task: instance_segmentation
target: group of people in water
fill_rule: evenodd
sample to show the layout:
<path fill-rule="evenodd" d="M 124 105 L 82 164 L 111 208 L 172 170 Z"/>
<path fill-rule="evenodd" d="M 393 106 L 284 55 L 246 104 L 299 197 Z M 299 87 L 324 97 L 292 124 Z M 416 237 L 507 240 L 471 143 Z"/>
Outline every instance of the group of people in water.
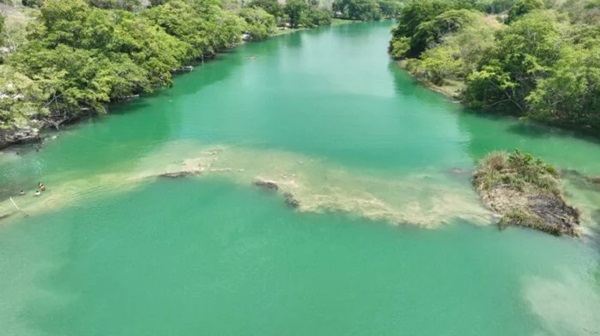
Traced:
<path fill-rule="evenodd" d="M 46 187 L 45 186 L 42 182 L 38 182 L 38 190 L 35 191 L 34 196 L 40 196 L 42 192 L 46 191 Z M 21 190 L 20 193 L 20 195 L 24 195 L 27 193 L 23 190 Z"/>

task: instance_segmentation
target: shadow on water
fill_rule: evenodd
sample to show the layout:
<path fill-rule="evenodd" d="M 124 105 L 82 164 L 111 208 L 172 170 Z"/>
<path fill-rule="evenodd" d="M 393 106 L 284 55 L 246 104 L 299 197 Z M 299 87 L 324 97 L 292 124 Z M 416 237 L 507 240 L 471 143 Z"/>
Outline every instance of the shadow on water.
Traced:
<path fill-rule="evenodd" d="M 438 92 L 436 92 L 422 85 L 419 81 L 414 78 L 395 61 L 390 59 L 388 66 L 388 69 L 394 78 L 394 83 L 395 91 L 399 94 L 406 97 L 413 97 L 423 102 L 447 105 L 449 103 L 459 106 L 457 103 L 450 98 Z"/>
<path fill-rule="evenodd" d="M 600 138 L 592 137 L 588 135 L 583 135 L 571 130 L 560 129 L 555 127 L 544 125 L 530 121 L 519 121 L 519 122 L 507 128 L 508 131 L 520 136 L 531 138 L 543 139 L 551 137 L 570 138 L 576 138 L 595 143 L 600 144 Z"/>
<path fill-rule="evenodd" d="M 297 49 L 301 47 L 302 47 L 303 41 L 303 36 L 304 36 L 303 32 L 295 32 L 290 34 L 284 35 L 278 38 L 277 42 L 281 45 L 277 47 L 279 47 L 283 46 L 288 48 Z"/>
<path fill-rule="evenodd" d="M 393 60 L 390 60 L 388 67 L 388 69 L 393 76 L 394 80 L 394 86 L 396 93 L 397 93 L 403 96 L 415 96 L 418 91 L 423 89 L 418 86 L 418 82 L 413 78 Z"/>

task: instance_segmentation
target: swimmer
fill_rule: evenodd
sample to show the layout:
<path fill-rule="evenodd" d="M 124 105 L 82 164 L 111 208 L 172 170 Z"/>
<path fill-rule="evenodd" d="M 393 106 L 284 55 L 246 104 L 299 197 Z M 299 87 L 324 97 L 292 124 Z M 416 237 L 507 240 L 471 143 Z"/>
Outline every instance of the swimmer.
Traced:
<path fill-rule="evenodd" d="M 21 195 L 25 195 L 25 191 L 24 190 L 20 190 L 19 194 Z"/>
<path fill-rule="evenodd" d="M 38 186 L 40 190 L 41 191 L 45 191 L 46 189 L 45 185 L 43 183 L 39 182 L 38 181 Z"/>
<path fill-rule="evenodd" d="M 40 190 L 37 190 L 34 195 L 36 196 L 40 196 L 41 194 Z"/>

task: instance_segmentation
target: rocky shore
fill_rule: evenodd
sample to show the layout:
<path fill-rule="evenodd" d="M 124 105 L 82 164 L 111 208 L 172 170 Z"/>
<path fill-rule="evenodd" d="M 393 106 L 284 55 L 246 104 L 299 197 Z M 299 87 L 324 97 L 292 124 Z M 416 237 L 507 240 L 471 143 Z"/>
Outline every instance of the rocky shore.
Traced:
<path fill-rule="evenodd" d="M 4 130 L 0 128 L 0 150 L 8 147 L 12 145 L 20 144 L 33 143 L 40 142 L 42 139 L 39 133 L 39 129 L 34 127 L 26 127 L 16 128 Z"/>
<path fill-rule="evenodd" d="M 532 228 L 555 235 L 565 235 L 576 236 L 580 235 L 579 222 L 580 211 L 567 204 L 564 197 L 559 173 L 555 168 L 528 154 L 516 151 L 512 153 L 502 152 L 495 152 L 490 154 L 483 159 L 473 177 L 473 185 L 486 205 L 501 216 L 498 225 L 502 228 L 509 226 L 519 226 Z"/>

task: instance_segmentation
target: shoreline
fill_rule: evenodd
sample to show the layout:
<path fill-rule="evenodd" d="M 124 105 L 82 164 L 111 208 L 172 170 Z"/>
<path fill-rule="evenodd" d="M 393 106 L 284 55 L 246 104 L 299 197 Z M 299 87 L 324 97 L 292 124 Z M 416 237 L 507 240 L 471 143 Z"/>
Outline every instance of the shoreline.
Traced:
<path fill-rule="evenodd" d="M 460 104 L 463 109 L 477 115 L 515 120 L 520 124 L 536 127 L 550 134 L 560 133 L 561 135 L 573 137 L 595 143 L 600 143 L 600 135 L 596 135 L 578 128 L 568 127 L 548 123 L 544 123 L 537 121 L 528 119 L 524 119 L 514 115 L 506 114 L 491 113 L 484 110 L 477 110 L 467 107 L 459 98 L 459 90 L 452 90 L 454 86 L 450 85 L 438 86 L 426 81 L 421 80 L 412 74 L 406 67 L 406 60 L 397 60 L 392 58 L 393 63 L 404 71 L 419 85 L 429 90 L 439 94 L 453 103 Z M 460 84 L 464 85 L 461 81 Z"/>
<path fill-rule="evenodd" d="M 407 60 L 396 60 L 392 59 L 398 67 L 399 67 L 403 70 L 414 80 L 420 85 L 432 91 L 436 92 L 453 101 L 454 102 L 459 103 L 463 105 L 459 98 L 460 89 L 455 89 L 453 90 L 451 85 L 447 85 L 441 86 L 435 85 L 430 82 L 422 80 L 418 78 L 412 73 L 407 69 Z"/>
<path fill-rule="evenodd" d="M 12 129 L 0 129 L 0 151 L 4 151 L 16 146 L 38 145 L 44 142 L 46 132 L 50 134 L 60 132 L 61 127 L 77 124 L 82 121 L 97 116 L 90 113 L 83 113 L 72 119 L 60 121 L 50 120 L 37 120 L 30 124 Z M 195 67 L 207 61 L 215 61 L 220 54 L 224 54 L 229 50 L 235 49 L 247 43 L 253 43 L 265 41 L 269 39 L 301 31 L 309 30 L 326 26 L 320 26 L 316 27 L 308 28 L 303 27 L 299 28 L 279 29 L 264 40 L 254 41 L 242 41 L 233 47 L 219 51 L 212 55 L 207 56 L 203 61 L 198 60 L 186 65 L 182 65 L 178 68 L 172 71 L 172 76 L 194 71 Z M 136 99 L 143 99 L 145 95 L 136 94 L 135 96 L 109 102 L 106 106 L 109 112 L 111 106 L 131 100 Z M 359 22 L 354 20 L 333 19 L 331 24 L 325 27 L 331 27 Z M 161 87 L 153 92 L 157 92 L 168 87 Z M 193 68 L 187 71 L 188 67 Z"/>

